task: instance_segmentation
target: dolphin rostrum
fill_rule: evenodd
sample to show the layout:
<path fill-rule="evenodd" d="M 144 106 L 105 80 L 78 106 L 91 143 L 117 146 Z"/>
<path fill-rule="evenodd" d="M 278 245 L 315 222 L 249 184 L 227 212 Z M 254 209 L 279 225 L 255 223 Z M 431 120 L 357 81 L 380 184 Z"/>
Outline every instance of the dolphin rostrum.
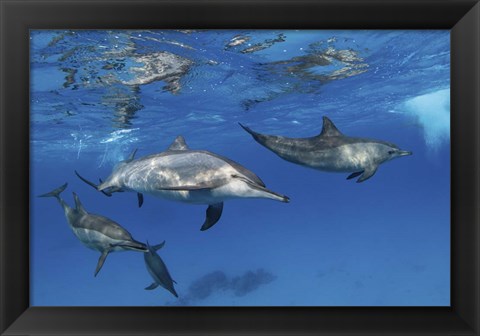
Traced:
<path fill-rule="evenodd" d="M 85 210 L 77 195 L 73 193 L 76 207 L 72 208 L 67 205 L 64 200 L 60 198 L 60 194 L 67 188 L 67 182 L 64 185 L 48 193 L 38 196 L 41 197 L 55 197 L 63 208 L 68 223 L 74 234 L 84 245 L 91 249 L 99 251 L 101 255 L 98 261 L 94 275 L 96 276 L 102 267 L 109 253 L 116 251 L 125 251 L 130 250 L 144 252 L 148 250 L 146 245 L 133 239 L 130 233 L 117 223 L 103 216 L 89 213 Z"/>
<path fill-rule="evenodd" d="M 176 297 L 179 297 L 174 287 L 173 283 L 176 283 L 171 277 L 167 268 L 165 264 L 161 258 L 156 251 L 160 249 L 165 245 L 165 241 L 160 244 L 154 246 L 150 246 L 147 240 L 147 245 L 148 251 L 144 253 L 144 258 L 146 267 L 149 273 L 155 281 L 152 284 L 145 288 L 147 290 L 152 290 L 158 287 L 159 285 L 164 288 L 170 292 Z"/>
<path fill-rule="evenodd" d="M 239 164 L 229 159 L 205 150 L 190 150 L 182 136 L 178 136 L 166 151 L 134 159 L 135 152 L 126 160 L 119 163 L 108 178 L 104 182 L 97 185 L 85 179 L 75 172 L 83 181 L 108 195 L 114 192 L 125 191 L 137 192 L 139 196 L 139 206 L 143 201 L 143 193 L 166 199 L 193 204 L 204 204 L 209 205 L 206 212 L 206 219 L 200 230 L 204 231 L 213 226 L 221 217 L 224 201 L 229 199 L 242 198 L 265 198 L 285 202 L 290 202 L 288 197 L 274 192 L 266 188 L 262 180 L 252 172 Z"/>
<path fill-rule="evenodd" d="M 361 175 L 356 182 L 362 182 L 368 179 L 374 175 L 380 164 L 401 156 L 411 155 L 413 152 L 401 150 L 394 144 L 382 141 L 364 138 L 358 138 L 345 136 L 340 132 L 329 118 L 323 116 L 323 128 L 320 134 L 316 136 L 308 138 L 290 138 L 279 136 L 260 134 L 241 124 L 239 125 L 246 131 L 251 134 L 256 141 L 282 158 L 291 162 L 318 170 L 330 172 L 352 172 L 346 179 L 351 179 Z"/>

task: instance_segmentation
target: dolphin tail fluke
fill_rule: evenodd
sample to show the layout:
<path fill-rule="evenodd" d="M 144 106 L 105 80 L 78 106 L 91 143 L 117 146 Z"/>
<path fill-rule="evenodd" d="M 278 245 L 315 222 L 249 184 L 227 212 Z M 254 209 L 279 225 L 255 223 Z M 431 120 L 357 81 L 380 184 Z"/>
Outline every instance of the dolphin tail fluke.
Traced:
<path fill-rule="evenodd" d="M 157 251 L 164 247 L 165 243 L 165 241 L 162 242 L 162 243 L 155 245 L 152 247 L 155 251 Z"/>
<path fill-rule="evenodd" d="M 96 269 L 94 274 L 95 278 L 101 269 L 109 253 L 109 251 L 106 251 L 102 253 L 98 261 Z"/>
<path fill-rule="evenodd" d="M 98 185 L 82 177 L 76 170 L 74 171 L 78 178 L 79 178 L 84 182 L 94 188 L 95 190 L 100 191 L 105 195 L 108 197 L 110 197 L 112 196 L 111 192 L 108 192 L 104 190 L 101 190 L 100 185 Z M 100 178 L 100 182 L 102 185 L 102 181 Z"/>
<path fill-rule="evenodd" d="M 250 127 L 245 126 L 239 122 L 238 124 L 247 132 L 251 134 L 251 135 L 258 134 L 249 128 Z"/>
<path fill-rule="evenodd" d="M 60 200 L 60 196 L 59 195 L 67 188 L 68 184 L 69 183 L 66 183 L 61 186 L 48 193 L 43 194 L 38 196 L 39 197 L 54 197 Z"/>
<path fill-rule="evenodd" d="M 204 231 L 210 228 L 217 223 L 220 218 L 223 211 L 223 202 L 218 203 L 214 204 L 209 205 L 209 206 L 206 211 L 206 217 L 205 221 L 200 230 Z"/>
<path fill-rule="evenodd" d="M 262 134 L 258 133 L 254 131 L 250 128 L 246 126 L 242 125 L 244 124 L 239 123 L 240 126 L 247 132 L 252 135 L 254 139 L 262 144 L 266 141 L 265 140 L 266 136 Z"/>

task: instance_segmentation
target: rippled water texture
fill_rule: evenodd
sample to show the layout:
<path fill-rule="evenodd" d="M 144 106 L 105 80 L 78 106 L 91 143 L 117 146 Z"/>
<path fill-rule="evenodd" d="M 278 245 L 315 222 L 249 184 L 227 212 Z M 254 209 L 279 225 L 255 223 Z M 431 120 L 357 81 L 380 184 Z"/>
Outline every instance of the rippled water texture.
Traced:
<path fill-rule="evenodd" d="M 282 31 L 260 30 L 77 31 L 33 30 L 31 34 L 31 302 L 33 306 L 160 306 L 169 305 L 218 306 L 449 306 L 450 300 L 450 31 Z M 75 177 L 75 169 L 94 183 L 106 179 L 114 167 L 138 148 L 137 157 L 165 151 L 178 134 L 183 136 L 190 148 L 210 151 L 235 161 L 257 174 L 269 189 L 290 197 L 290 204 L 264 199 L 226 200 L 220 221 L 207 231 L 200 231 L 207 205 L 190 205 L 144 195 L 144 205 L 139 209 L 136 194 L 125 192 L 106 197 Z M 374 176 L 361 184 L 346 178 L 350 173 L 330 173 L 307 168 L 284 160 L 256 142 L 238 123 L 261 133 L 298 138 L 313 137 L 321 132 L 323 115 L 329 117 L 344 135 L 388 141 L 414 154 L 381 165 Z M 68 205 L 74 206 L 73 192 L 77 193 L 87 211 L 110 218 L 128 230 L 136 240 L 152 244 L 167 243 L 158 252 L 173 278 L 178 298 L 163 288 L 145 290 L 152 282 L 141 251 L 111 252 L 98 276 L 93 277 L 99 253 L 83 246 L 71 231 L 56 198 L 37 198 L 67 182 L 69 187 L 60 195 Z"/>

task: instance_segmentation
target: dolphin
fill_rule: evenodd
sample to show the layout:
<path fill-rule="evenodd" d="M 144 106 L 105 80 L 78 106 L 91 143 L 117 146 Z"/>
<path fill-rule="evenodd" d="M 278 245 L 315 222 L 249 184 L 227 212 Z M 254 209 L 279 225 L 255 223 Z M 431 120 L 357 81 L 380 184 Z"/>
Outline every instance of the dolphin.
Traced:
<path fill-rule="evenodd" d="M 322 171 L 333 172 L 352 172 L 346 179 L 350 179 L 360 176 L 356 182 L 360 183 L 370 178 L 374 175 L 380 164 L 402 156 L 412 155 L 412 152 L 402 150 L 394 144 L 374 139 L 350 137 L 343 135 L 336 127 L 330 119 L 324 116 L 322 132 L 318 135 L 308 138 L 289 138 L 280 136 L 260 134 L 241 124 L 239 125 L 259 143 L 287 161 Z"/>
<path fill-rule="evenodd" d="M 174 287 L 173 283 L 176 283 L 171 277 L 167 268 L 161 257 L 155 252 L 164 246 L 165 241 L 160 244 L 151 247 L 147 240 L 147 245 L 148 251 L 144 253 L 144 258 L 146 267 L 148 271 L 154 280 L 152 284 L 145 288 L 147 290 L 152 290 L 158 287 L 159 285 L 164 288 L 170 292 L 176 297 L 179 297 Z"/>
<path fill-rule="evenodd" d="M 117 223 L 103 216 L 89 213 L 83 207 L 77 194 L 73 193 L 76 206 L 75 208 L 69 207 L 59 195 L 67 188 L 67 182 L 64 185 L 48 193 L 37 196 L 40 197 L 55 197 L 63 208 L 68 224 L 77 238 L 88 248 L 99 251 L 101 254 L 96 267 L 94 275 L 96 276 L 102 267 L 107 257 L 110 252 L 131 250 L 145 252 L 149 250 L 146 245 L 133 239 L 130 233 Z"/>
<path fill-rule="evenodd" d="M 283 202 L 289 202 L 289 198 L 268 189 L 260 178 L 252 172 L 239 164 L 225 157 L 203 150 L 193 150 L 189 149 L 183 137 L 179 135 L 166 151 L 134 159 L 135 150 L 128 159 L 117 164 L 110 176 L 103 182 L 98 185 L 85 179 L 75 172 L 82 180 L 108 196 L 114 192 L 125 191 L 137 192 L 139 196 L 139 206 L 143 203 L 143 193 L 169 200 L 194 204 L 208 204 L 205 221 L 201 227 L 202 231 L 209 229 L 220 219 L 223 209 L 223 202 L 230 199 L 241 198 L 262 198 L 271 199 Z"/>

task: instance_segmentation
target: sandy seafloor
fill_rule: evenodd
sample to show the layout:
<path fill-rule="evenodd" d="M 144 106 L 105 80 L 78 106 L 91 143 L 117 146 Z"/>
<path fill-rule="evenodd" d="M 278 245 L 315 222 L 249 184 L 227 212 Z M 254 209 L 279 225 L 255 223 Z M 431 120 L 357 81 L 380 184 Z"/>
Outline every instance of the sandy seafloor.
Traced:
<path fill-rule="evenodd" d="M 45 31 L 31 32 L 31 306 L 153 306 L 176 305 L 207 306 L 448 306 L 450 302 L 450 32 L 446 31 Z M 94 181 L 107 177 L 116 163 L 138 148 L 138 156 L 164 151 L 177 135 L 183 135 L 191 148 L 208 150 L 235 160 L 258 175 L 270 189 L 292 198 L 288 204 L 262 199 L 226 200 L 221 220 L 208 231 L 201 232 L 206 206 L 175 203 L 145 195 L 144 205 L 138 209 L 135 193 L 118 193 L 109 199 L 75 177 L 74 169 Z M 322 172 L 286 162 L 254 141 L 237 123 L 245 124 L 258 132 L 303 138 L 320 133 L 323 116 L 328 116 L 344 134 L 390 141 L 414 154 L 383 164 L 372 178 L 362 184 L 345 178 L 349 175 Z M 54 199 L 36 198 L 68 181 L 69 185 L 61 197 L 73 206 L 72 191 L 77 193 L 88 211 L 109 217 L 124 226 L 137 240 L 154 244 L 167 241 L 159 253 L 177 284 L 178 299 L 162 288 L 149 291 L 143 289 L 152 282 L 140 252 L 111 253 L 97 277 L 92 276 L 100 253 L 85 248 L 70 231 L 60 206 Z"/>

